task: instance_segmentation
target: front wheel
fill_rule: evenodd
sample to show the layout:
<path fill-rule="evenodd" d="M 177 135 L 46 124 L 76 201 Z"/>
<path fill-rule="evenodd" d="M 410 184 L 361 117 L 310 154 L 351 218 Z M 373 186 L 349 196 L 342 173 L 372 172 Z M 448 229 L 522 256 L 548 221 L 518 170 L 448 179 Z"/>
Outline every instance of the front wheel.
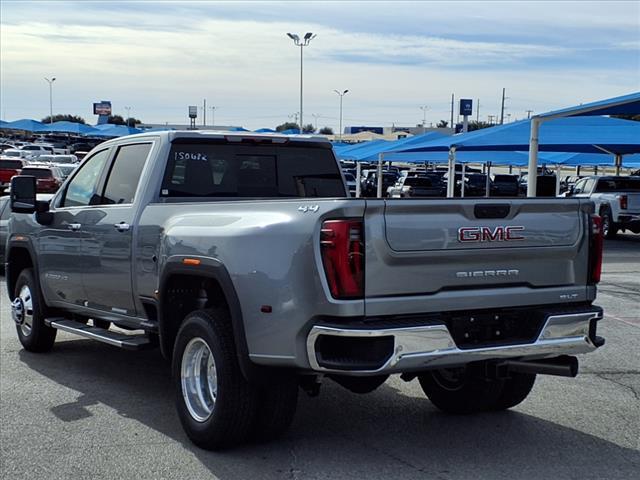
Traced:
<path fill-rule="evenodd" d="M 187 316 L 177 334 L 173 356 L 173 372 L 176 389 L 176 404 L 180 420 L 189 438 L 197 445 L 203 448 L 213 450 L 230 447 L 244 441 L 249 435 L 254 424 L 257 400 L 256 388 L 248 383 L 240 371 L 228 311 L 209 309 L 194 312 Z"/>
<path fill-rule="evenodd" d="M 18 276 L 15 289 L 15 296 L 11 306 L 13 319 L 16 324 L 17 333 L 22 346 L 27 350 L 33 352 L 43 352 L 48 351 L 52 348 L 55 341 L 57 330 L 48 326 L 44 322 L 46 308 L 42 301 L 39 289 L 32 269 L 24 269 Z"/>

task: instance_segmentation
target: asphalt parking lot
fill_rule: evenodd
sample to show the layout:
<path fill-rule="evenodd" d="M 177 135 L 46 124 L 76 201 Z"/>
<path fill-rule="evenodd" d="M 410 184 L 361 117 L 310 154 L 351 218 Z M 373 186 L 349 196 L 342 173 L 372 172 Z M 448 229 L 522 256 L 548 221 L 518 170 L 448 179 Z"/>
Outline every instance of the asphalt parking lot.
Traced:
<path fill-rule="evenodd" d="M 317 399 L 301 395 L 295 422 L 287 435 L 276 443 L 246 446 L 223 453 L 206 452 L 190 444 L 175 415 L 168 367 L 157 351 L 131 353 L 61 333 L 52 353 L 32 354 L 21 350 L 10 315 L 4 280 L 0 277 L 0 473 L 2 479 L 200 478 L 241 479 L 364 479 L 456 479 L 465 478 L 510 479 L 639 478 L 640 456 L 640 235 L 628 235 L 606 242 L 603 278 L 597 303 L 606 309 L 599 333 L 607 339 L 605 347 L 581 359 L 581 374 L 575 379 L 541 376 L 528 400 L 511 411 L 464 417 L 444 415 L 429 403 L 416 382 L 405 383 L 395 376 L 373 394 L 357 396 L 328 381 Z"/>

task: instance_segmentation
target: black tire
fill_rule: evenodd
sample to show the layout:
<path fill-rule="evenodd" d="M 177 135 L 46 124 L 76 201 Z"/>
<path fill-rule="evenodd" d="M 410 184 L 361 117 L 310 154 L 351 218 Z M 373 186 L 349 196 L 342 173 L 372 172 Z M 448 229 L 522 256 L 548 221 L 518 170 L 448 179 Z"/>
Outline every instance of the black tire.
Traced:
<path fill-rule="evenodd" d="M 494 410 L 505 410 L 513 407 L 524 401 L 531 391 L 534 385 L 536 378 L 536 374 L 520 373 L 515 372 L 510 374 L 510 378 L 506 379 L 504 382 L 502 393 L 493 407 Z"/>
<path fill-rule="evenodd" d="M 602 224 L 603 234 L 607 239 L 615 238 L 618 232 L 618 228 L 615 224 L 612 219 L 612 215 L 610 210 L 608 207 L 604 207 L 600 212 L 600 215 L 602 219 Z"/>
<path fill-rule="evenodd" d="M 197 445 L 205 449 L 212 450 L 225 449 L 247 440 L 254 422 L 257 402 L 256 388 L 249 384 L 242 374 L 239 367 L 229 314 L 225 310 L 217 309 L 195 311 L 186 317 L 178 332 L 175 343 L 173 357 L 173 373 L 176 390 L 176 405 L 180 420 L 189 438 Z M 215 402 L 211 412 L 200 421 L 196 418 L 187 405 L 188 387 L 183 395 L 182 365 L 184 352 L 191 343 L 206 345 L 215 364 L 216 384 Z M 205 382 L 210 378 L 205 374 Z"/>
<path fill-rule="evenodd" d="M 298 395 L 298 380 L 296 376 L 292 375 L 284 375 L 281 377 L 277 377 L 270 381 L 268 386 L 259 388 L 257 399 L 257 410 L 252 429 L 251 435 L 252 439 L 259 442 L 271 440 L 277 438 L 286 432 L 293 421 L 297 407 Z"/>
<path fill-rule="evenodd" d="M 488 379 L 482 375 L 482 369 L 478 367 L 467 366 L 463 367 L 429 371 L 419 375 L 419 382 L 424 392 L 432 403 L 439 409 L 445 412 L 455 414 L 468 414 L 492 410 L 497 403 L 503 391 L 503 380 Z"/>
<path fill-rule="evenodd" d="M 15 290 L 15 298 L 14 302 L 18 301 L 22 309 L 28 315 L 30 311 L 32 315 L 26 317 L 22 324 L 16 326 L 17 333 L 20 341 L 25 350 L 33 352 L 44 352 L 48 351 L 52 348 L 56 338 L 57 330 L 47 326 L 44 322 L 47 309 L 43 302 L 40 290 L 35 278 L 33 270 L 29 268 L 22 271 L 17 278 Z M 28 328 L 28 321 L 32 322 L 30 328 Z"/>

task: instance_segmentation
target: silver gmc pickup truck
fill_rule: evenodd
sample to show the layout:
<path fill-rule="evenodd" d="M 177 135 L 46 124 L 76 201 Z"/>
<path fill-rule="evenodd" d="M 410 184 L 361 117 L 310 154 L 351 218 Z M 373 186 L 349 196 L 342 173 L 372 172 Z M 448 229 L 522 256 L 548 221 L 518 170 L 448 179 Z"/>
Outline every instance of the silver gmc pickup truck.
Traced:
<path fill-rule="evenodd" d="M 356 393 L 370 393 L 394 373 L 406 381 L 417 379 L 428 398 L 443 411 L 460 414 L 507 409 L 523 401 L 532 389 L 537 374 L 577 375 L 577 354 L 589 353 L 605 343 L 595 332 L 603 310 L 593 305 L 601 266 L 602 240 L 600 217 L 593 215 L 593 203 L 584 199 L 372 199 L 350 198 L 338 163 L 328 142 L 320 138 L 213 132 L 168 132 L 135 135 L 104 142 L 93 150 L 49 202 L 36 200 L 34 177 L 14 176 L 11 189 L 11 215 L 6 255 L 7 284 L 18 335 L 24 348 L 35 353 L 51 350 L 58 329 L 130 350 L 157 346 L 172 365 L 178 415 L 189 437 L 202 448 L 219 449 L 250 439 L 269 439 L 285 431 L 293 419 L 299 389 L 316 395 L 323 379 L 329 379 Z"/>

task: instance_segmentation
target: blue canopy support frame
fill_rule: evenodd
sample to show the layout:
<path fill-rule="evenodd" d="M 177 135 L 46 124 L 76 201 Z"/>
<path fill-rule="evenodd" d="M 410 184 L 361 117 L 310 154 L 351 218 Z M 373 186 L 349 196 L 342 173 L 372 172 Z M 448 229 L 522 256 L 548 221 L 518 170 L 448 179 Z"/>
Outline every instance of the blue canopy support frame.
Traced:
<path fill-rule="evenodd" d="M 565 117 L 603 115 L 630 114 L 635 114 L 640 113 L 640 92 L 635 92 L 628 95 L 617 97 L 559 110 L 536 115 L 531 119 L 529 149 L 529 157 L 528 168 L 529 174 L 527 186 L 527 197 L 535 197 L 537 188 L 537 175 L 530 172 L 537 172 L 539 143 L 539 133 L 542 122 Z M 622 154 L 619 152 L 615 152 L 616 162 L 616 174 L 619 174 L 622 163 Z M 602 150 L 606 152 L 603 148 L 597 147 Z"/>

